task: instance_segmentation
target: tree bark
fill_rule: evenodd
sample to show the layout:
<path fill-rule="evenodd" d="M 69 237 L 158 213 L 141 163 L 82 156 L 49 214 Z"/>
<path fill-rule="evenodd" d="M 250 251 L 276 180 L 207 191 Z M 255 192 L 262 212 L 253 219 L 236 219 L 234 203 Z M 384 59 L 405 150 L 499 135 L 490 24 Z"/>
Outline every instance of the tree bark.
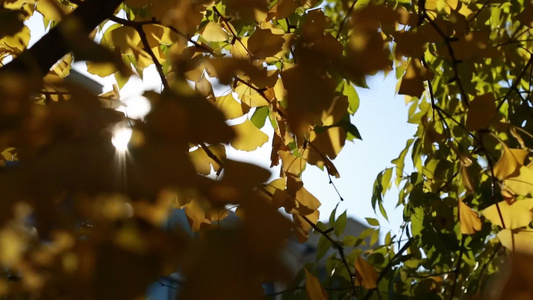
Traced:
<path fill-rule="evenodd" d="M 45 75 L 55 63 L 72 50 L 68 42 L 64 39 L 62 31 L 73 24 L 78 24 L 79 35 L 88 36 L 93 29 L 111 16 L 123 0 L 87 0 L 79 4 L 78 8 L 68 15 L 55 27 L 30 48 L 25 50 L 12 61 L 0 69 L 0 75 L 10 72 L 40 72 L 41 77 Z"/>

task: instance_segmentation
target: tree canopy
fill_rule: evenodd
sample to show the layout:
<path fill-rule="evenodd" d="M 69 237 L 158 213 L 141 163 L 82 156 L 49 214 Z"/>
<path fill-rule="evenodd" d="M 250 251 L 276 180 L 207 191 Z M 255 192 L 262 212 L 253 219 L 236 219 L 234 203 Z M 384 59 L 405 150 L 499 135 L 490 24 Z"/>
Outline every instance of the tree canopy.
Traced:
<path fill-rule="evenodd" d="M 533 276 L 528 266 L 533 260 L 533 154 L 533 55 L 533 3 L 529 0 L 353 0 L 0 0 L 0 263 L 2 267 L 0 293 L 10 299 L 143 299 L 147 285 L 178 271 L 185 280 L 179 282 L 178 299 L 251 299 L 280 296 L 286 299 L 380 299 L 533 298 Z M 308 168 L 320 168 L 332 178 L 341 176 L 333 162 L 346 143 L 362 137 L 350 119 L 357 116 L 359 98 L 354 86 L 366 88 L 366 78 L 380 72 L 398 79 L 397 93 L 403 95 L 409 108 L 407 119 L 419 128 L 392 164 L 377 175 L 371 200 L 374 210 L 387 218 L 382 198 L 394 183 L 399 189 L 398 206 L 402 206 L 404 222 L 398 232 L 386 233 L 385 244 L 376 244 L 381 224 L 369 217 L 370 228 L 358 236 L 345 235 L 346 213 L 333 211 L 328 225 L 318 221 L 321 202 L 307 190 L 301 174 Z M 121 105 L 120 90 L 132 76 L 143 77 L 143 70 L 154 64 L 163 87 L 161 92 L 145 92 L 152 109 L 144 119 L 132 119 L 115 109 Z M 289 238 L 305 242 L 310 234 L 319 234 L 316 264 L 308 264 L 293 275 L 279 253 Z M 225 146 L 251 152 L 268 142 L 271 146 L 270 165 L 282 167 L 278 178 L 268 183 L 270 172 L 252 164 L 226 159 Z M 116 88 L 98 96 L 83 85 L 65 79 L 75 61 L 85 61 L 88 72 L 116 80 Z M 113 127 L 124 123 L 133 130 L 127 153 L 119 153 L 112 144 Z M 27 48 L 32 29 L 26 21 L 35 14 L 42 14 L 47 32 L 36 44 Z M 179 228 L 164 226 L 171 210 L 183 208 L 194 236 Z M 268 296 L 262 284 L 275 281 L 282 289 Z M 275 130 L 271 137 L 261 130 L 267 121 Z M 317 275 L 318 263 L 325 264 L 327 277 Z M 227 88 L 225 94 L 214 93 L 213 85 Z M 238 221 L 223 223 L 229 214 L 236 214 Z M 413 162 L 413 172 L 407 173 L 404 165 Z M 336 253 L 324 257 L 329 248 Z"/>

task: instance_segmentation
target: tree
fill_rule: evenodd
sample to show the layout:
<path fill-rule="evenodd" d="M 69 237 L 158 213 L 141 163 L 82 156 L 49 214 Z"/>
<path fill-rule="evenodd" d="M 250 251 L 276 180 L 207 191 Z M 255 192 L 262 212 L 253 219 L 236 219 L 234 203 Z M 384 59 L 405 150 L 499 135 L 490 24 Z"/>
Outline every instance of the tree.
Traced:
<path fill-rule="evenodd" d="M 252 299 L 264 297 L 263 282 L 276 281 L 286 286 L 282 297 L 318 299 L 449 299 L 481 296 L 484 291 L 503 291 L 506 298 L 531 296 L 531 271 L 522 269 L 531 261 L 533 170 L 530 150 L 533 146 L 532 93 L 533 70 L 532 1 L 463 0 L 381 1 L 290 0 L 0 0 L 0 141 L 3 165 L 0 175 L 0 261 L 5 271 L 0 290 L 7 298 L 130 299 L 143 296 L 147 284 L 179 270 L 186 280 L 180 284 L 179 299 Z M 419 128 L 391 167 L 377 175 L 371 204 L 386 218 L 382 197 L 394 182 L 400 189 L 398 204 L 405 208 L 401 235 L 387 234 L 385 243 L 363 253 L 359 246 L 378 236 L 379 222 L 368 219 L 373 228 L 359 236 L 343 235 L 346 214 L 331 217 L 329 227 L 318 221 L 320 201 L 307 191 L 300 175 L 308 168 L 317 166 L 335 178 L 340 176 L 333 162 L 345 143 L 361 137 L 349 116 L 356 114 L 359 102 L 354 86 L 366 87 L 365 78 L 381 71 L 400 80 L 398 90 L 410 107 L 408 120 Z M 132 120 L 113 109 L 120 105 L 120 89 L 132 75 L 143 76 L 143 70 L 154 63 L 164 91 L 145 93 L 153 108 L 144 120 Z M 292 277 L 278 254 L 289 236 L 305 242 L 311 232 L 321 235 L 317 260 L 330 247 L 337 252 L 326 260 L 328 278 L 319 281 L 311 264 Z M 269 172 L 254 165 L 225 159 L 225 144 L 249 152 L 272 140 L 271 165 L 281 164 L 280 178 L 267 183 Z M 113 75 L 119 88 L 96 96 L 82 86 L 64 80 L 74 61 L 86 61 L 88 71 L 103 77 Z M 127 155 L 120 159 L 111 143 L 111 127 L 126 120 L 134 130 Z M 192 238 L 177 227 L 170 231 L 161 225 L 172 208 L 183 208 L 198 237 Z M 28 50 L 31 29 L 23 22 L 39 12 L 49 32 Z M 510 256 L 514 257 L 509 280 L 496 279 Z M 231 209 L 241 220 L 230 226 L 219 226 Z M 219 97 L 212 90 L 214 80 L 232 91 Z M 260 130 L 268 119 L 275 131 L 271 138 Z M 410 175 L 403 171 L 409 152 L 415 169 Z M 225 121 L 246 115 L 243 123 L 230 126 Z M 217 179 L 205 177 L 215 171 Z"/>

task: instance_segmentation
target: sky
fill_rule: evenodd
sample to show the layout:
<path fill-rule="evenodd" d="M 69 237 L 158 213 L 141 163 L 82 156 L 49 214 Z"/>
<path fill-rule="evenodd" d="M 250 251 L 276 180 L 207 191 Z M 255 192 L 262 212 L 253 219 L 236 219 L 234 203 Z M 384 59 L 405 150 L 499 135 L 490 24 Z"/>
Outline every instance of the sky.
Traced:
<path fill-rule="evenodd" d="M 402 221 L 402 208 L 396 208 L 398 190 L 394 185 L 385 197 L 385 208 L 390 219 L 386 221 L 379 213 L 375 214 L 371 206 L 371 199 L 373 184 L 378 173 L 384 169 L 392 166 L 391 160 L 397 157 L 408 139 L 415 133 L 416 127 L 407 123 L 407 107 L 402 96 L 396 94 L 396 81 L 393 71 L 386 77 L 381 73 L 367 78 L 369 89 L 356 88 L 360 98 L 360 107 L 351 120 L 358 129 L 363 139 L 352 142 L 347 141 L 345 147 L 333 162 L 342 177 L 332 179 L 344 201 L 340 202 L 336 191 L 329 181 L 327 172 L 309 164 L 303 174 L 303 180 L 306 188 L 322 202 L 319 219 L 327 221 L 332 211 L 338 203 L 337 216 L 346 210 L 348 215 L 366 224 L 365 217 L 377 218 L 382 228 L 381 235 L 390 229 L 395 235 Z M 120 91 L 122 101 L 128 104 L 128 113 L 132 118 L 141 110 L 148 111 L 147 100 L 140 96 L 144 90 L 160 90 L 161 84 L 156 69 L 152 66 L 144 71 L 144 81 L 134 76 Z M 270 136 L 269 141 L 256 151 L 251 152 L 239 151 L 227 146 L 227 156 L 232 159 L 250 162 L 268 168 L 270 164 L 270 155 L 273 129 L 268 121 L 262 130 Z M 30 46 L 38 40 L 44 33 L 42 17 L 36 12 L 29 22 L 31 33 Z M 113 77 L 103 78 L 85 72 L 85 62 L 74 63 L 74 68 L 104 85 L 104 92 L 110 91 L 114 82 Z M 279 168 L 272 169 L 272 179 L 278 178 Z"/>

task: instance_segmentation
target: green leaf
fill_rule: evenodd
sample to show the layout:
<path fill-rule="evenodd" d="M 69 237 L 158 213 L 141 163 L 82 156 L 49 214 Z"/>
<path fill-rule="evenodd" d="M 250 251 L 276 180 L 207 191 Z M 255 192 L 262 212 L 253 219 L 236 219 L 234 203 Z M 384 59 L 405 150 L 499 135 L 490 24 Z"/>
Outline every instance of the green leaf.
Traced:
<path fill-rule="evenodd" d="M 250 120 L 257 128 L 261 129 L 264 125 L 267 117 L 269 113 L 269 108 L 266 106 L 262 107 L 260 107 L 256 108 L 256 109 Z"/>
<path fill-rule="evenodd" d="M 373 218 L 365 218 L 368 224 L 372 226 L 380 226 L 379 221 L 377 219 Z"/>
<path fill-rule="evenodd" d="M 349 104 L 348 112 L 352 115 L 358 110 L 360 102 L 360 100 L 357 92 L 353 85 L 347 81 L 343 81 L 343 86 L 342 93 L 348 98 Z"/>
<path fill-rule="evenodd" d="M 327 251 L 331 249 L 332 245 L 331 243 L 325 236 L 321 235 L 318 241 L 317 248 L 316 257 L 316 261 L 318 261 L 322 258 L 323 258 Z"/>
<path fill-rule="evenodd" d="M 347 220 L 347 211 L 344 211 L 337 219 L 334 224 L 334 232 L 336 236 L 340 236 L 344 231 L 346 226 Z"/>

